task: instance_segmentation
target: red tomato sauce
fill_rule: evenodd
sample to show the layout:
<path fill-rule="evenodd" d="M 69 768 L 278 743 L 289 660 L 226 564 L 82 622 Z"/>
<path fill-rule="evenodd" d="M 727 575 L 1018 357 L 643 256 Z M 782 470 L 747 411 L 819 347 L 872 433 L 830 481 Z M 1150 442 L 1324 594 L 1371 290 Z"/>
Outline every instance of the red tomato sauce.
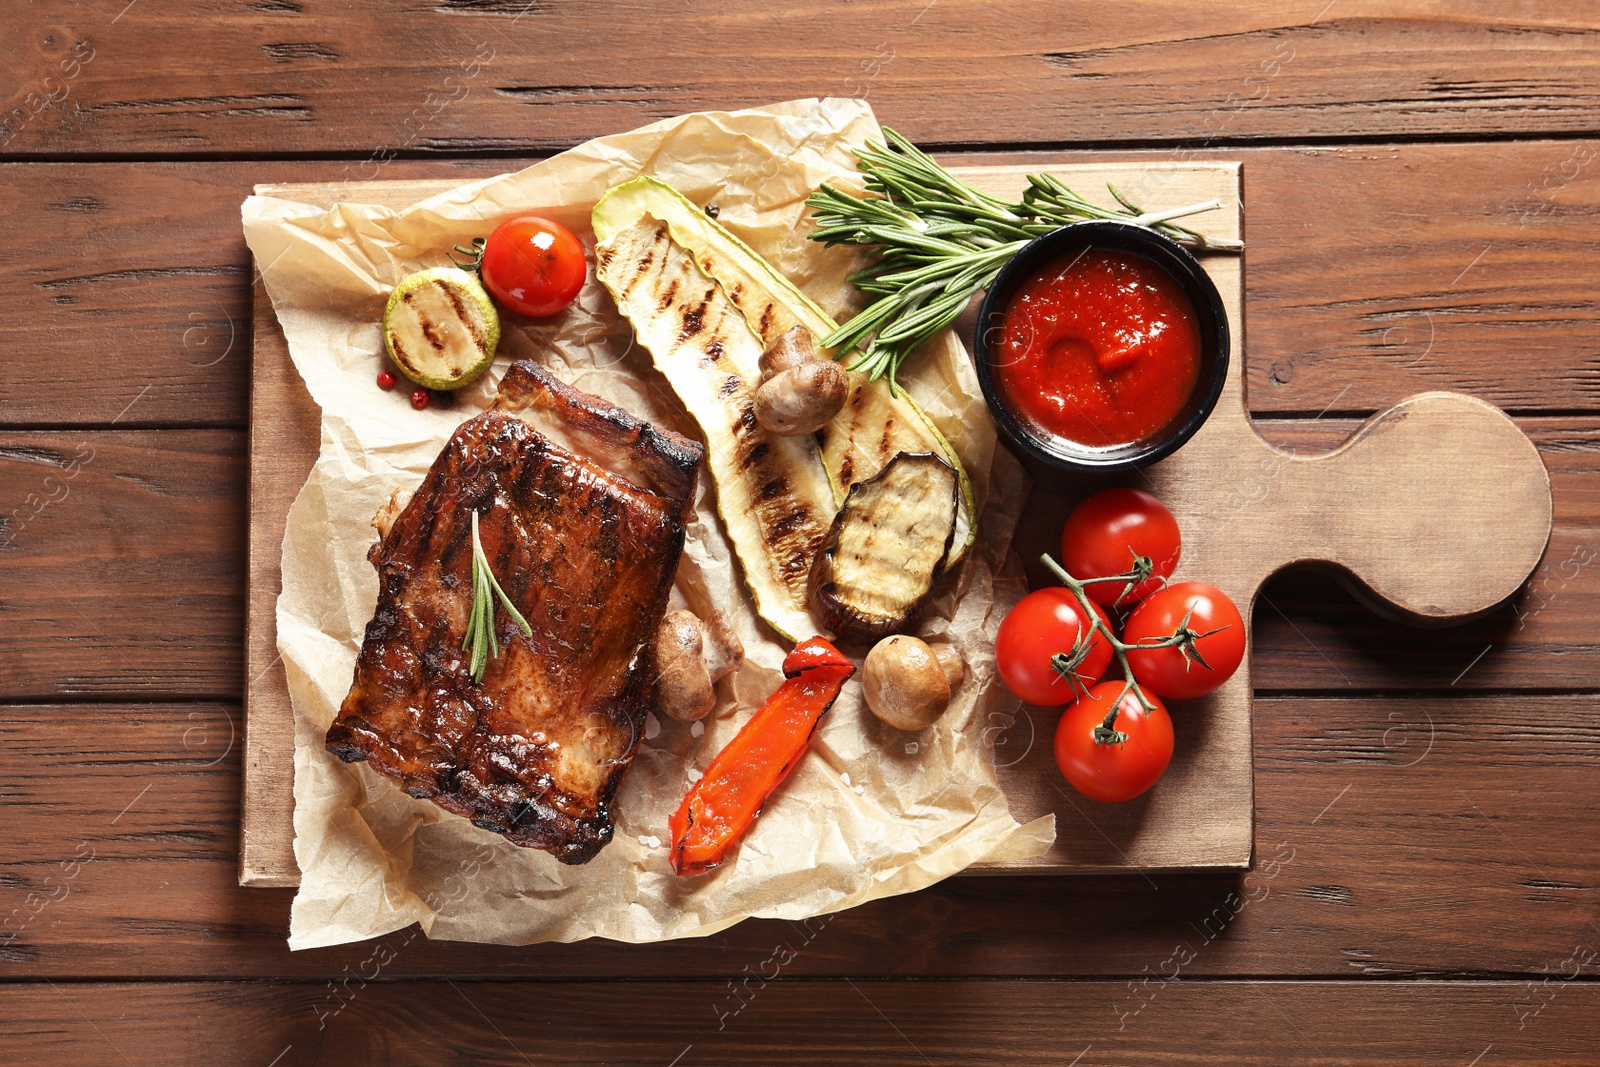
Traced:
<path fill-rule="evenodd" d="M 1179 415 L 1198 382 L 1200 358 L 1199 330 L 1194 309 L 1180 285 L 1158 265 L 1136 254 L 1092 248 L 1054 263 L 1016 288 L 1002 315 L 1001 340 L 993 356 L 996 376 L 1012 410 L 1038 431 L 1094 448 L 1141 442 L 1158 434 Z"/>

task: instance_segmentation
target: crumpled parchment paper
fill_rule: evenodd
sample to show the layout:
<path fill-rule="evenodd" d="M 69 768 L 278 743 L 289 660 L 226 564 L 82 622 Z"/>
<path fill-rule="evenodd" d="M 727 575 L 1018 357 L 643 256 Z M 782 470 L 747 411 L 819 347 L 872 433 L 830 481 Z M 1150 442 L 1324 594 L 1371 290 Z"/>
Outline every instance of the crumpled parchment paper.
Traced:
<path fill-rule="evenodd" d="M 779 683 L 786 646 L 758 620 L 716 516 L 706 473 L 673 596 L 673 606 L 731 611 L 748 655 L 742 669 L 719 684 L 719 706 L 703 725 L 652 719 L 617 799 L 615 840 L 587 865 L 569 868 L 411 797 L 361 765 L 346 765 L 325 752 L 322 738 L 351 682 L 362 634 L 376 604 L 377 576 L 364 557 L 375 538 L 368 521 L 394 487 L 417 485 L 455 426 L 482 408 L 511 359 L 533 357 L 573 384 L 694 437 L 695 427 L 599 284 L 591 279 L 571 310 L 546 322 L 507 317 L 495 369 L 446 407 L 412 410 L 404 388 L 382 393 L 373 383 L 383 355 L 379 321 L 389 289 L 411 270 L 448 264 L 447 252 L 514 214 L 535 212 L 567 224 L 592 250 L 589 210 L 608 187 L 643 173 L 661 177 L 697 203 L 717 202 L 720 220 L 840 319 L 860 300 L 846 279 L 855 257 L 807 240 L 803 200 L 823 181 L 860 188 L 850 148 L 879 133 L 871 110 L 859 100 L 808 100 L 734 113 L 693 114 L 590 142 L 515 174 L 475 182 L 399 210 L 356 203 L 320 207 L 259 195 L 244 202 L 243 226 L 300 374 L 322 411 L 320 457 L 288 516 L 276 623 L 295 713 L 295 852 L 303 878 L 292 909 L 290 947 L 300 949 L 374 937 L 418 922 L 430 937 L 516 944 L 600 936 L 632 943 L 709 934 L 752 916 L 800 919 L 923 888 L 985 858 L 1021 858 L 1042 853 L 1054 837 L 1052 817 L 1021 827 L 1010 815 L 982 738 L 988 715 L 1016 710 L 996 676 L 991 641 L 1005 610 L 1026 591 L 1008 547 L 1026 491 L 1026 476 L 996 441 L 969 359 L 953 334 L 935 345 L 904 382 L 957 448 L 977 487 L 981 539 L 919 627 L 959 645 L 969 669 L 952 707 L 934 727 L 913 734 L 892 730 L 870 716 L 854 679 L 824 720 L 807 755 L 724 866 L 702 877 L 678 878 L 668 865 L 667 821 L 692 781 Z"/>

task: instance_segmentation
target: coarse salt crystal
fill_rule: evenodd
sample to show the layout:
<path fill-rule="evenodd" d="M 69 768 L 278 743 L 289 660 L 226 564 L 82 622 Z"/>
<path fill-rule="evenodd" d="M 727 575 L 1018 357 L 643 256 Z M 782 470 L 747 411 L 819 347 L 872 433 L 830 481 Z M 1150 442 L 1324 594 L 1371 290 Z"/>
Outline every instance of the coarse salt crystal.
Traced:
<path fill-rule="evenodd" d="M 906 744 L 904 750 L 907 755 L 916 755 L 920 750 L 920 743 L 913 741 Z"/>
<path fill-rule="evenodd" d="M 695 721 L 690 728 L 691 736 L 698 738 L 704 734 L 705 728 L 703 722 Z"/>
<path fill-rule="evenodd" d="M 847 786 L 851 785 L 851 778 L 848 772 L 842 772 L 840 776 L 843 783 Z"/>
<path fill-rule="evenodd" d="M 857 795 L 864 795 L 864 786 L 858 784 L 853 787 L 854 791 Z"/>
<path fill-rule="evenodd" d="M 687 771 L 687 775 L 688 779 L 691 783 L 699 781 L 703 776 L 703 772 L 695 768 L 689 768 Z"/>
<path fill-rule="evenodd" d="M 647 713 L 644 731 L 644 736 L 646 740 L 651 740 L 658 736 L 661 730 L 661 725 L 658 719 L 652 713 Z"/>

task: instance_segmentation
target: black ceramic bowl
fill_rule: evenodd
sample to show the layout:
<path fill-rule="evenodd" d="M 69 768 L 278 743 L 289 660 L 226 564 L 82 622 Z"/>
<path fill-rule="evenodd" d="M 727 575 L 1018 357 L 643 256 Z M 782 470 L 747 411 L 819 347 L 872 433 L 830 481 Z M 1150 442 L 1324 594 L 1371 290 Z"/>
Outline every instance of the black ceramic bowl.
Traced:
<path fill-rule="evenodd" d="M 982 390 L 993 417 L 1006 438 L 1023 454 L 1060 469 L 1084 473 L 1110 473 L 1146 466 L 1169 456 L 1191 438 L 1214 409 L 1229 372 L 1230 335 L 1227 316 L 1218 291 L 1194 256 L 1179 244 L 1143 226 L 1111 221 L 1093 221 L 1069 225 L 1033 240 L 1006 263 L 981 303 L 975 333 L 974 355 Z M 1101 447 L 1082 445 L 1037 428 L 1012 409 L 996 377 L 996 353 L 990 342 L 1001 338 L 1003 317 L 1015 289 L 1042 269 L 1086 247 L 1102 248 L 1140 256 L 1170 274 L 1186 295 L 1196 315 L 1201 348 L 1199 372 L 1194 390 L 1176 417 L 1156 435 L 1129 444 Z"/>

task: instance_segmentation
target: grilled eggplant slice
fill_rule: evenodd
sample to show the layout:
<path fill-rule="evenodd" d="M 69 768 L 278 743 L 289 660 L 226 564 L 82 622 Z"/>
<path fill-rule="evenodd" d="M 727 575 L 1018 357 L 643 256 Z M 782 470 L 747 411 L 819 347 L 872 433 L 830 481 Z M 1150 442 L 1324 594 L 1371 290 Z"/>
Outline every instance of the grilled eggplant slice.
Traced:
<path fill-rule="evenodd" d="M 597 246 L 597 275 L 703 433 L 720 513 L 761 616 L 785 638 L 797 641 L 818 632 L 805 607 L 808 574 L 836 506 L 814 438 L 778 436 L 760 428 L 754 410 L 763 344 L 717 282 L 704 273 L 692 255 L 671 238 L 667 224 L 647 216 L 611 234 Z"/>
<path fill-rule="evenodd" d="M 952 549 L 960 498 L 958 473 L 936 453 L 900 453 L 871 478 L 853 485 L 813 563 L 808 589 L 811 609 L 844 642 L 865 645 L 904 628 L 924 606 Z"/>
<path fill-rule="evenodd" d="M 717 282 L 765 347 L 799 324 L 821 339 L 837 328 L 826 312 L 740 240 L 670 186 L 650 177 L 641 177 L 611 188 L 596 206 L 591 217 L 596 238 L 601 244 L 645 216 L 667 223 L 674 242 L 688 251 L 702 272 Z M 976 513 L 971 483 L 951 445 L 915 403 L 903 393 L 897 395 L 886 381 L 872 382 L 864 375 L 848 371 L 849 391 L 842 411 L 816 434 L 836 504 L 841 504 L 852 485 L 875 475 L 898 453 L 935 453 L 952 466 L 958 477 L 960 492 L 956 534 L 947 567 L 959 563 L 976 537 Z M 852 363 L 850 355 L 823 350 L 820 355 Z"/>
<path fill-rule="evenodd" d="M 493 303 L 476 276 L 458 268 L 433 268 L 408 275 L 394 288 L 383 314 L 382 329 L 386 350 L 397 368 L 408 378 L 424 388 L 447 391 L 461 388 L 482 374 L 492 362 L 500 334 L 500 322 Z"/>

